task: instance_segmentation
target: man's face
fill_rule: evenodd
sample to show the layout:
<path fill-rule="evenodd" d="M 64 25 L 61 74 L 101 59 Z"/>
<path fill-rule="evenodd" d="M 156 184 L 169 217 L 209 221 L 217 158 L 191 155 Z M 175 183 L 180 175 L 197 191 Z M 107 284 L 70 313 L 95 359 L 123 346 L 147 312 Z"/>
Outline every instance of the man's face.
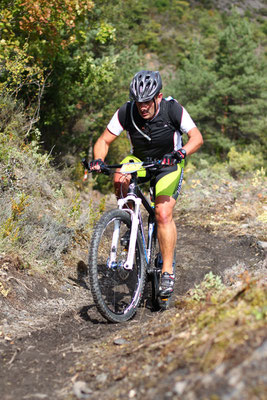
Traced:
<path fill-rule="evenodd" d="M 145 102 L 136 102 L 136 104 L 138 111 L 142 118 L 149 120 L 149 119 L 153 118 L 155 114 L 155 110 L 154 103 L 153 99 L 152 100 Z M 155 99 L 156 107 L 156 111 L 157 113 L 158 109 L 160 103 L 162 99 L 162 95 L 160 92 L 157 97 L 154 98 Z"/>

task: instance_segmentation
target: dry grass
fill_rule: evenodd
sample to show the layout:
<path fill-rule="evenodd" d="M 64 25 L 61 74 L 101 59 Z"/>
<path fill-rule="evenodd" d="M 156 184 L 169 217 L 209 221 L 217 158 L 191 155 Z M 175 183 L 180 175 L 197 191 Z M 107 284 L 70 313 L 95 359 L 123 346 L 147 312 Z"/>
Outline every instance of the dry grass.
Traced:
<path fill-rule="evenodd" d="M 190 224 L 196 224 L 201 226 L 208 227 L 214 231 L 218 230 L 241 235 L 254 235 L 260 240 L 267 240 L 266 234 L 267 212 L 267 203 L 266 178 L 262 171 L 257 171 L 249 175 L 238 180 L 234 179 L 224 171 L 221 175 L 214 171 L 211 168 L 189 175 L 186 179 L 180 199 L 180 203 L 177 208 L 177 213 L 181 213 L 183 218 Z"/>
<path fill-rule="evenodd" d="M 107 341 L 99 341 L 90 351 L 90 356 L 85 355 L 80 358 L 78 363 L 70 372 L 78 379 L 85 380 L 95 392 L 95 399 L 98 392 L 107 399 L 128 398 L 132 389 L 136 392 L 133 398 L 163 398 L 168 391 L 173 398 L 203 398 L 212 399 L 211 395 L 218 393 L 218 385 L 225 384 L 225 391 L 232 392 L 236 389 L 230 379 L 232 374 L 238 375 L 238 381 L 247 379 L 245 392 L 240 389 L 239 398 L 253 398 L 253 393 L 257 391 L 259 399 L 263 399 L 265 390 L 260 369 L 254 381 L 249 378 L 254 369 L 259 367 L 260 356 L 256 350 L 264 344 L 267 308 L 266 304 L 267 296 L 266 287 L 262 281 L 247 275 L 236 279 L 236 286 L 230 287 L 216 285 L 212 288 L 203 281 L 202 288 L 205 295 L 201 301 L 193 299 L 192 292 L 176 300 L 176 308 L 166 313 L 161 314 L 140 325 L 133 322 L 120 330 L 119 334 L 112 334 Z M 118 346 L 114 344 L 117 337 L 124 339 L 125 344 Z M 97 379 L 100 375 L 105 377 L 104 383 Z M 239 378 L 243 371 L 247 376 Z M 94 368 L 88 370 L 88 363 Z M 108 389 L 112 386 L 110 395 Z"/>

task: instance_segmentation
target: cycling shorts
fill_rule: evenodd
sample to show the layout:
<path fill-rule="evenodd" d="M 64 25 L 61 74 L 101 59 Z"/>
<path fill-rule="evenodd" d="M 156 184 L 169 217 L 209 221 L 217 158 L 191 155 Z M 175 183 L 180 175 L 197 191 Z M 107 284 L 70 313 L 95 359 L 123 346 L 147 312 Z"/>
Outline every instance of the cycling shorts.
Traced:
<path fill-rule="evenodd" d="M 155 197 L 161 196 L 163 195 L 171 197 L 176 200 L 178 197 L 180 192 L 183 179 L 184 165 L 184 159 L 182 162 L 173 166 L 164 167 L 155 171 L 151 172 L 144 168 L 137 171 L 138 179 L 139 182 L 144 182 L 151 181 L 151 185 L 155 185 Z M 142 161 L 133 155 L 129 155 L 124 158 L 120 163 L 128 163 L 131 159 L 135 162 L 140 162 Z"/>

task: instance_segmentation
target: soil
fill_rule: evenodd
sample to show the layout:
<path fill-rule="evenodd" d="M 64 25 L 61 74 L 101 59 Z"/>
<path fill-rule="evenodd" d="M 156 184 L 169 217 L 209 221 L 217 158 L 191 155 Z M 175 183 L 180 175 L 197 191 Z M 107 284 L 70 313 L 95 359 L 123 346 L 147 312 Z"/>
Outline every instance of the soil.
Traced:
<path fill-rule="evenodd" d="M 139 346 L 130 347 L 132 339 L 150 335 L 151 339 L 149 346 L 162 346 L 162 342 L 157 344 L 155 332 L 159 329 L 164 330 L 171 318 L 177 315 L 177 310 L 173 304 L 169 311 L 153 313 L 149 306 L 142 306 L 134 319 L 124 324 L 110 324 L 101 317 L 94 306 L 86 278 L 84 260 L 80 260 L 77 266 L 70 268 L 69 274 L 59 285 L 53 277 L 40 275 L 33 270 L 24 268 L 19 259 L 14 256 L 1 255 L 0 260 L 1 276 L 8 285 L 2 288 L 1 305 L 0 347 L 1 367 L 0 371 L 1 393 L 1 400 L 34 399 L 75 399 L 79 398 L 102 399 L 166 399 L 170 398 L 183 399 L 246 399 L 241 393 L 246 393 L 246 383 L 242 380 L 243 390 L 240 386 L 240 376 L 246 375 L 248 382 L 253 381 L 261 385 L 266 384 L 264 380 L 264 364 L 266 366 L 266 345 L 264 332 L 258 333 L 258 338 L 247 352 L 247 358 L 239 359 L 237 354 L 232 360 L 230 366 L 222 362 L 219 369 L 210 373 L 196 370 L 189 373 L 188 367 L 181 362 L 179 368 L 170 374 L 165 374 L 162 365 L 148 366 L 142 357 L 142 338 Z M 179 236 L 177 251 L 177 275 L 174 298 L 183 295 L 201 281 L 206 273 L 211 271 L 216 275 L 226 276 L 226 270 L 244 265 L 249 269 L 264 268 L 265 253 L 257 244 L 257 237 L 229 235 L 224 231 L 213 231 L 207 228 L 186 225 L 184 221 L 177 220 Z M 176 376 L 190 378 L 190 381 L 178 381 Z M 144 371 L 139 379 L 137 369 Z M 227 385 L 231 379 L 237 383 Z M 259 399 L 256 390 L 253 398 Z M 185 394 L 184 384 L 189 385 Z M 127 352 L 127 343 L 132 350 Z M 229 376 L 229 369 L 234 373 Z M 3 292 L 9 288 L 10 292 Z M 131 371 L 130 377 L 127 371 Z M 146 383 L 150 380 L 150 386 Z"/>

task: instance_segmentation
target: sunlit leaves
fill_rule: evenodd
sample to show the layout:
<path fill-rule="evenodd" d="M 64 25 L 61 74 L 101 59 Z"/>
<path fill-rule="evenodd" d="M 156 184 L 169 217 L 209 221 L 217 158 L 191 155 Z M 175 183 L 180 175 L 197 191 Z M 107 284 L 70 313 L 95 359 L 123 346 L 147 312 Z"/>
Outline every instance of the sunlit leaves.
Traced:
<path fill-rule="evenodd" d="M 50 40 L 52 45 L 59 45 L 64 46 L 68 45 L 72 32 L 76 25 L 77 20 L 83 15 L 84 15 L 93 8 L 93 2 L 89 0 L 53 0 L 49 2 L 45 0 L 17 0 L 20 4 L 22 15 L 19 23 L 20 29 L 26 32 L 33 33 L 46 40 Z"/>
<path fill-rule="evenodd" d="M 96 36 L 96 41 L 101 42 L 99 43 L 103 44 L 107 43 L 109 41 L 114 41 L 116 38 L 115 34 L 116 30 L 111 24 L 106 23 L 102 22 L 99 27 Z"/>

